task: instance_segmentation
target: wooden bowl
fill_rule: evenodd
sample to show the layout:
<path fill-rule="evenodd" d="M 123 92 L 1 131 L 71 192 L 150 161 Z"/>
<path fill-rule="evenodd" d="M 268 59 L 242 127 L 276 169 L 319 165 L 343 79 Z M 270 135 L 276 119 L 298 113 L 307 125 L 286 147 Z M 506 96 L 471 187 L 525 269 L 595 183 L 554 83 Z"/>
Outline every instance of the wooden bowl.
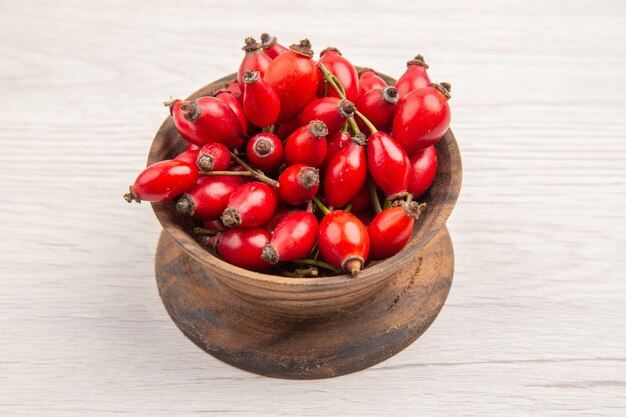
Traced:
<path fill-rule="evenodd" d="M 460 192 L 462 170 L 459 149 L 450 129 L 436 145 L 439 164 L 436 178 L 429 191 L 419 201 L 428 203 L 428 209 L 417 222 L 414 235 L 407 246 L 396 255 L 366 268 L 355 278 L 348 275 L 314 278 L 291 278 L 254 272 L 231 265 L 208 252 L 191 232 L 193 224 L 177 215 L 173 203 L 152 204 L 155 214 L 164 229 L 157 250 L 156 273 L 161 297 L 171 317 L 182 331 L 196 344 L 217 358 L 246 370 L 270 376 L 290 378 L 320 378 L 340 375 L 368 367 L 394 354 L 415 340 L 434 320 L 445 300 L 452 280 L 453 268 L 452 246 L 445 225 Z M 186 147 L 186 142 L 177 131 L 169 116 L 157 132 L 150 151 L 148 164 L 174 157 Z M 190 99 L 208 95 L 237 76 L 232 74 L 202 88 L 192 95 Z M 395 80 L 381 74 L 390 83 Z"/>

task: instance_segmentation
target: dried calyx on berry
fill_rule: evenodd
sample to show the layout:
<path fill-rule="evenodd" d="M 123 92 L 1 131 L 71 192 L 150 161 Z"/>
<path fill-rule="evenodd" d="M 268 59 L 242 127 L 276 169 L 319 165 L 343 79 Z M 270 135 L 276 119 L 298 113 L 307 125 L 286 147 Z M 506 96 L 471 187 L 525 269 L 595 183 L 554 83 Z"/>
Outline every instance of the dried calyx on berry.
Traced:
<path fill-rule="evenodd" d="M 381 94 L 382 100 L 391 104 L 395 104 L 399 101 L 400 95 L 398 91 L 395 87 L 391 86 L 386 86 L 381 89 Z"/>
<path fill-rule="evenodd" d="M 301 55 L 303 55 L 309 57 L 313 57 L 314 53 L 312 49 L 311 48 L 311 42 L 306 38 L 302 40 L 297 44 L 292 44 L 289 48 L 293 51 Z"/>
<path fill-rule="evenodd" d="M 451 89 L 451 84 L 446 82 L 442 82 L 440 83 L 432 83 L 431 86 L 439 90 L 447 99 L 451 99 L 451 93 L 450 95 Z"/>
<path fill-rule="evenodd" d="M 426 64 L 426 63 L 423 56 L 420 54 L 419 53 L 416 57 L 411 60 L 410 59 L 407 63 L 407 66 L 414 65 L 418 65 L 422 66 L 427 69 L 429 68 L 428 64 Z"/>
<path fill-rule="evenodd" d="M 340 113 L 342 117 L 347 118 L 352 117 L 355 113 L 356 109 L 357 110 L 355 105 L 351 101 L 344 99 L 339 103 L 338 107 L 339 113 Z"/>
<path fill-rule="evenodd" d="M 324 136 L 328 135 L 328 131 L 327 127 L 325 123 L 319 120 L 312 120 L 308 125 L 308 132 L 313 136 L 319 138 L 326 137 Z"/>
<path fill-rule="evenodd" d="M 304 169 L 299 173 L 298 180 L 299 184 L 303 186 L 303 187 L 307 189 L 311 189 L 319 184 L 320 177 L 319 176 L 319 169 L 310 167 Z"/>
<path fill-rule="evenodd" d="M 243 82 L 247 84 L 253 83 L 259 80 L 260 76 L 260 72 L 249 69 L 247 69 L 245 73 L 243 78 Z"/>
<path fill-rule="evenodd" d="M 330 52 L 335 52 L 339 55 L 342 55 L 339 49 L 335 47 L 328 47 L 324 49 L 320 52 L 320 57 L 322 57 L 325 53 Z"/>
<path fill-rule="evenodd" d="M 243 51 L 248 52 L 253 52 L 261 48 L 262 46 L 261 44 L 256 41 L 253 37 L 248 37 L 246 38 L 245 39 L 245 43 L 243 47 L 242 48 Z"/>
<path fill-rule="evenodd" d="M 273 265 L 279 262 L 279 255 L 277 251 L 272 244 L 268 244 L 263 247 L 262 251 L 261 258 L 267 262 Z"/>
<path fill-rule="evenodd" d="M 227 227 L 232 228 L 237 226 L 242 223 L 242 219 L 240 211 L 236 208 L 230 207 L 225 209 L 221 217 L 222 223 Z"/>
<path fill-rule="evenodd" d="M 402 204 L 402 206 L 409 216 L 416 220 L 420 217 L 421 214 L 425 211 L 427 207 L 426 203 L 420 203 L 413 201 L 407 201 Z"/>
<path fill-rule="evenodd" d="M 366 135 L 360 132 L 358 133 L 357 133 L 351 137 L 351 141 L 356 144 L 360 146 L 366 146 L 367 144 L 367 139 Z"/>
<path fill-rule="evenodd" d="M 277 43 L 277 40 L 276 36 L 271 36 L 267 33 L 262 33 L 261 38 L 262 46 L 263 48 L 267 48 Z"/>
<path fill-rule="evenodd" d="M 342 265 L 342 269 L 347 273 L 351 274 L 353 277 L 357 276 L 359 271 L 363 269 L 364 265 L 364 261 L 363 258 L 354 256 L 356 257 L 350 257 L 345 260 Z"/>

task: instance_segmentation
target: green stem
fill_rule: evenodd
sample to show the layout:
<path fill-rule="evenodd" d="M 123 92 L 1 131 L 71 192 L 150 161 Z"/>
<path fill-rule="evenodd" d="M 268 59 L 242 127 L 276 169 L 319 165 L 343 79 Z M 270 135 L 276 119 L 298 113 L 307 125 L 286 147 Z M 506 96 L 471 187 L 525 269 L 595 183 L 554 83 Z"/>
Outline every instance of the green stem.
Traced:
<path fill-rule="evenodd" d="M 248 171 L 249 171 L 251 176 L 253 176 L 258 180 L 262 182 L 266 183 L 276 188 L 280 187 L 279 186 L 279 182 L 275 180 L 264 175 L 262 171 L 256 170 L 246 163 L 234 153 L 231 150 L 230 154 L 233 159 L 240 165 Z"/>
<path fill-rule="evenodd" d="M 215 235 L 219 232 L 212 230 L 208 229 L 199 227 L 195 227 L 193 231 L 195 233 L 193 234 L 208 235 Z"/>
<path fill-rule="evenodd" d="M 345 123 L 342 129 L 342 132 L 348 132 L 348 123 Z"/>
<path fill-rule="evenodd" d="M 384 204 L 384 210 L 388 209 L 392 207 L 392 201 L 390 200 L 386 200 Z"/>
<path fill-rule="evenodd" d="M 340 269 L 335 267 L 323 261 L 316 260 L 305 258 L 306 259 L 301 259 L 293 261 L 293 262 L 315 266 L 330 270 L 340 275 L 345 273 Z"/>
<path fill-rule="evenodd" d="M 198 175 L 207 176 L 218 176 L 222 175 L 241 176 L 254 176 L 254 173 L 247 171 L 198 171 Z"/>
<path fill-rule="evenodd" d="M 330 212 L 330 211 L 317 197 L 313 197 L 313 201 L 324 214 L 324 215 L 328 215 Z"/>
<path fill-rule="evenodd" d="M 348 212 L 350 212 L 352 210 L 353 206 L 353 205 L 354 204 L 350 203 L 348 204 L 347 204 L 343 211 Z"/>
<path fill-rule="evenodd" d="M 357 110 L 355 110 L 355 114 L 364 122 L 372 134 L 378 132 L 377 128 L 360 112 Z"/>
<path fill-rule="evenodd" d="M 368 176 L 368 184 L 372 209 L 376 215 L 377 214 L 381 212 L 382 212 L 382 208 L 381 208 L 376 189 L 376 186 L 371 176 Z"/>
<path fill-rule="evenodd" d="M 354 118 L 355 117 L 351 117 L 349 118 L 348 119 L 348 124 L 354 135 L 361 132 Z"/>

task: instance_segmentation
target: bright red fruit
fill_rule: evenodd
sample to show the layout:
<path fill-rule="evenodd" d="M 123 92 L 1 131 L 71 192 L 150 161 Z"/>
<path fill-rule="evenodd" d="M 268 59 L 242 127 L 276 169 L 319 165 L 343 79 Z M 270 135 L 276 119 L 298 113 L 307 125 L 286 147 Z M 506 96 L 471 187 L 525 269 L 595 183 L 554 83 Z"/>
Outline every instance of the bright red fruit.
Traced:
<path fill-rule="evenodd" d="M 437 142 L 449 128 L 451 116 L 448 100 L 450 96 L 450 84 L 446 83 L 432 85 L 409 93 L 401 99 L 397 106 L 392 125 L 394 137 L 405 150 L 410 155 Z"/>
<path fill-rule="evenodd" d="M 298 44 L 291 45 L 290 50 L 276 57 L 267 68 L 264 77 L 267 82 L 274 87 L 280 99 L 280 113 L 278 121 L 283 122 L 288 120 L 300 113 L 305 106 L 315 98 L 315 92 L 317 88 L 317 71 L 315 63 L 312 59 L 313 53 L 309 39 L 304 39 Z"/>
<path fill-rule="evenodd" d="M 265 172 L 272 172 L 278 169 L 283 164 L 283 145 L 280 139 L 274 134 L 268 132 L 264 132 L 256 135 L 249 140 L 246 149 L 246 154 L 250 163 L 257 168 L 258 168 Z"/>
<path fill-rule="evenodd" d="M 347 59 L 343 57 L 338 49 L 333 47 L 329 47 L 320 52 L 320 58 L 317 65 L 323 64 L 328 70 L 331 73 L 341 81 L 345 91 L 346 98 L 354 103 L 358 102 L 359 94 L 359 78 L 356 69 Z M 323 98 L 325 87 L 325 79 L 320 70 L 318 77 L 318 86 L 317 95 Z M 338 97 L 337 93 L 331 85 L 326 86 L 326 96 L 333 97 Z"/>
<path fill-rule="evenodd" d="M 285 147 L 285 160 L 287 165 L 302 164 L 313 167 L 317 167 L 321 165 L 325 158 L 327 146 L 325 137 L 328 133 L 326 126 L 322 121 L 314 120 L 309 123 L 308 126 L 303 126 L 299 128 L 288 137 Z"/>
<path fill-rule="evenodd" d="M 283 122 L 279 124 L 276 134 L 281 140 L 285 140 L 300 126 L 299 121 L 299 117 L 297 116 L 289 120 Z"/>
<path fill-rule="evenodd" d="M 248 130 L 248 124 L 246 116 L 241 103 L 239 101 L 230 91 L 221 91 L 216 94 L 215 97 L 226 104 L 236 114 L 240 121 L 242 128 L 242 132 L 245 134 Z"/>
<path fill-rule="evenodd" d="M 188 143 L 187 148 L 186 146 L 186 151 L 197 150 L 198 150 L 202 147 L 192 143 Z"/>
<path fill-rule="evenodd" d="M 298 205 L 303 204 L 311 200 L 317 192 L 319 187 L 319 170 L 315 168 L 301 164 L 296 164 L 288 167 L 282 172 L 278 179 L 279 185 L 278 192 L 283 201 L 291 205 Z"/>
<path fill-rule="evenodd" d="M 237 80 L 242 92 L 243 90 L 243 78 L 247 69 L 260 72 L 262 77 L 272 60 L 270 57 L 265 54 L 260 44 L 252 37 L 247 37 L 245 40 L 245 45 L 241 48 L 245 53 L 244 57 L 239 67 Z"/>
<path fill-rule="evenodd" d="M 181 135 L 189 141 L 197 145 L 202 146 L 207 143 L 216 142 L 225 142 L 239 138 L 243 134 L 240 120 L 230 107 L 216 97 L 201 97 L 193 101 L 187 101 L 175 100 L 164 103 L 170 107 L 170 112 L 173 117 L 175 125 Z"/>
<path fill-rule="evenodd" d="M 430 79 L 427 73 L 428 66 L 421 55 L 417 55 L 415 58 L 407 62 L 407 68 L 404 74 L 396 81 L 396 87 L 402 98 L 412 91 L 422 88 L 428 87 L 431 83 Z"/>
<path fill-rule="evenodd" d="M 327 127 L 329 135 L 337 132 L 343 128 L 348 118 L 353 116 L 356 108 L 352 102 L 334 97 L 324 97 L 315 100 L 307 105 L 299 116 L 300 126 L 304 126 L 314 120 L 319 120 L 325 123 Z"/>
<path fill-rule="evenodd" d="M 267 268 L 271 265 L 261 258 L 262 251 L 265 246 L 271 239 L 270 233 L 266 230 L 261 228 L 254 228 L 250 229 L 233 229 L 223 233 L 219 236 L 216 247 L 217 251 L 225 261 L 239 267 L 255 271 Z"/>
<path fill-rule="evenodd" d="M 197 164 L 196 163 L 197 157 L 199 150 L 199 148 L 197 148 L 193 150 L 188 150 L 181 153 L 177 155 L 174 159 L 175 160 L 184 161 L 193 165 Z"/>
<path fill-rule="evenodd" d="M 358 134 L 353 137 L 351 142 L 338 152 L 332 159 L 326 168 L 324 176 L 324 194 L 326 202 L 329 206 L 336 207 L 341 207 L 349 203 L 364 185 L 367 177 L 367 164 L 365 152 L 366 139 L 363 134 Z"/>
<path fill-rule="evenodd" d="M 196 166 L 180 160 L 166 160 L 155 163 L 144 169 L 138 176 L 133 185 L 129 187 L 129 193 L 124 195 L 125 200 L 129 203 L 133 201 L 139 202 L 143 201 L 158 202 L 163 202 L 168 201 L 182 194 L 194 185 L 198 177 L 198 171 Z"/>
<path fill-rule="evenodd" d="M 251 228 L 259 226 L 268 221 L 274 213 L 278 203 L 278 195 L 275 189 L 269 185 L 261 182 L 250 182 L 241 186 L 231 194 L 226 208 L 222 214 L 221 219 L 224 225 L 231 228 L 239 226 L 243 228 Z"/>
<path fill-rule="evenodd" d="M 367 183 L 366 183 L 351 200 L 352 207 L 351 212 L 356 214 L 371 208 L 370 192 Z"/>
<path fill-rule="evenodd" d="M 360 95 L 364 95 L 371 90 L 377 88 L 382 88 L 388 85 L 385 80 L 378 76 L 374 70 L 368 68 L 368 69 L 363 70 L 359 76 L 359 91 Z"/>
<path fill-rule="evenodd" d="M 341 131 L 327 136 L 327 150 L 326 154 L 325 159 L 322 165 L 325 168 L 333 157 L 338 152 L 346 146 L 351 142 L 351 137 L 349 133 Z"/>
<path fill-rule="evenodd" d="M 409 177 L 408 192 L 412 194 L 415 198 L 419 197 L 425 193 L 434 181 L 436 174 L 438 163 L 437 154 L 434 145 L 418 151 L 410 157 L 410 172 Z"/>
<path fill-rule="evenodd" d="M 262 227 L 267 230 L 271 233 L 273 233 L 276 227 L 281 220 L 291 213 L 295 212 L 295 208 L 289 208 L 283 205 L 279 205 L 270 219 Z"/>
<path fill-rule="evenodd" d="M 390 199 L 398 197 L 407 192 L 409 174 L 409 159 L 405 151 L 392 137 L 385 133 L 378 131 L 369 136 L 367 146 L 367 155 L 368 169 L 374 181 Z"/>
<path fill-rule="evenodd" d="M 203 222 L 203 228 L 218 232 L 223 232 L 229 230 L 229 229 L 224 226 L 221 222 L 220 220 L 207 220 Z"/>
<path fill-rule="evenodd" d="M 266 33 L 263 33 L 261 36 L 262 47 L 265 53 L 272 59 L 273 59 L 285 52 L 287 52 L 289 49 L 278 43 L 277 42 L 277 38 Z"/>
<path fill-rule="evenodd" d="M 359 111 L 379 130 L 386 131 L 390 128 L 393 118 L 396 105 L 400 97 L 396 88 L 392 86 L 387 86 L 380 89 L 373 89 L 361 96 L 358 105 Z M 361 130 L 366 131 L 367 127 L 360 118 L 357 118 L 357 122 Z"/>
<path fill-rule="evenodd" d="M 261 257 L 266 261 L 272 264 L 275 264 L 280 261 L 292 261 L 306 257 L 316 243 L 318 228 L 318 223 L 316 217 L 311 213 L 307 211 L 299 211 L 288 215 L 281 220 L 276 227 L 272 236 L 270 243 L 264 247 Z"/>
<path fill-rule="evenodd" d="M 326 261 L 335 266 L 343 269 L 345 272 L 350 273 L 354 276 L 363 268 L 369 252 L 370 240 L 366 228 L 358 218 L 351 214 L 345 211 L 335 210 L 326 215 L 321 222 L 318 233 L 318 246 L 321 254 Z"/>
<path fill-rule="evenodd" d="M 243 104 L 243 91 L 241 87 L 238 82 L 239 81 L 233 81 L 226 86 L 226 88 L 237 100 L 242 107 Z"/>
<path fill-rule="evenodd" d="M 394 207 L 384 210 L 376 216 L 368 227 L 368 231 L 371 245 L 369 254 L 372 259 L 377 260 L 387 258 L 399 252 L 408 242 L 412 234 L 414 223 L 425 209 L 427 205 L 414 202 L 408 202 L 399 207 Z"/>
<path fill-rule="evenodd" d="M 199 169 L 203 171 L 222 171 L 230 169 L 230 154 L 228 149 L 224 144 L 218 143 L 210 143 L 205 145 L 198 151 L 196 163 Z"/>
<path fill-rule="evenodd" d="M 280 100 L 273 87 L 261 78 L 258 71 L 247 70 L 243 78 L 244 84 L 244 94 L 243 105 L 245 113 L 249 120 L 257 126 L 264 127 L 272 125 L 276 122 L 280 111 Z"/>
<path fill-rule="evenodd" d="M 244 184 L 245 180 L 241 177 L 237 176 L 223 175 L 225 176 L 204 176 L 200 177 L 195 185 L 179 198 L 176 204 L 176 209 L 178 213 L 188 216 L 192 216 L 200 220 L 214 220 L 219 219 L 222 213 L 228 204 L 229 198 L 234 191 Z"/>

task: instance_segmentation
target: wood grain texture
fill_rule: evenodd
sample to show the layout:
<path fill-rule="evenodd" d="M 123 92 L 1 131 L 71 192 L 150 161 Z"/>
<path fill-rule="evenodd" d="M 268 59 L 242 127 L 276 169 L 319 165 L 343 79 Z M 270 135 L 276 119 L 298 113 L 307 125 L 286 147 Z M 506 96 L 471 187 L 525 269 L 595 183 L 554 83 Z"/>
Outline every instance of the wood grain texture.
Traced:
<path fill-rule="evenodd" d="M 393 415 L 466 416 L 623 416 L 626 405 L 626 209 L 626 54 L 626 4 L 619 0 L 435 2 L 416 1 L 340 3 L 322 0 L 295 6 L 293 2 L 126 2 L 0 1 L 0 133 L 0 230 L 0 416 L 214 415 L 255 416 Z M 182 336 L 164 312 L 154 283 L 153 258 L 160 228 L 147 205 L 129 207 L 120 197 L 143 164 L 153 134 L 167 112 L 159 103 L 170 95 L 183 96 L 239 65 L 242 37 L 268 30 L 286 42 L 309 36 L 316 51 L 333 44 L 355 63 L 374 66 L 382 72 L 398 76 L 408 58 L 421 51 L 428 60 L 433 79 L 453 82 L 452 124 L 464 157 L 464 190 L 448 225 L 455 244 L 455 283 L 442 314 L 419 342 L 371 370 L 330 380 L 293 382 L 253 376 L 212 359 Z"/>

